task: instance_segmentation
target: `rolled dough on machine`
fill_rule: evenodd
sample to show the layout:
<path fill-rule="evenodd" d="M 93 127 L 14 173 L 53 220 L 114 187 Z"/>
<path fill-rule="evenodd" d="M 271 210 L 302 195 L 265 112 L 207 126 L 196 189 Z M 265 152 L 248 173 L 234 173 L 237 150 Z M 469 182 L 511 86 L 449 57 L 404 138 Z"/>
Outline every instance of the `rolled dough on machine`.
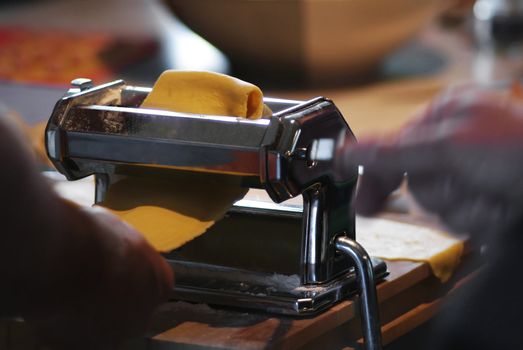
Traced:
<path fill-rule="evenodd" d="M 270 119 L 251 120 L 225 116 L 199 115 L 139 107 L 150 92 L 150 88 L 131 86 L 120 80 L 97 86 L 87 79 L 77 79 L 65 96 L 57 102 L 46 129 L 46 144 L 49 157 L 56 168 L 71 181 L 94 174 L 96 184 L 95 201 L 100 203 L 113 185 L 123 178 L 166 178 L 190 174 L 226 182 L 233 178 L 244 187 L 264 190 L 273 202 L 242 200 L 233 205 L 224 217 L 200 236 L 177 249 L 164 255 L 174 270 L 177 282 L 171 297 L 179 300 L 262 310 L 271 313 L 299 316 L 316 314 L 359 292 L 363 334 L 367 349 L 380 349 L 380 332 L 376 298 L 375 281 L 386 276 L 387 270 L 383 260 L 371 259 L 356 241 L 355 218 L 350 204 L 357 180 L 357 168 L 348 176 L 342 176 L 335 170 L 333 156 L 339 147 L 348 147 L 356 141 L 345 120 L 331 100 L 322 97 L 301 101 L 264 98 L 264 103 L 274 112 Z M 286 204 L 286 200 L 302 195 L 304 205 Z"/>

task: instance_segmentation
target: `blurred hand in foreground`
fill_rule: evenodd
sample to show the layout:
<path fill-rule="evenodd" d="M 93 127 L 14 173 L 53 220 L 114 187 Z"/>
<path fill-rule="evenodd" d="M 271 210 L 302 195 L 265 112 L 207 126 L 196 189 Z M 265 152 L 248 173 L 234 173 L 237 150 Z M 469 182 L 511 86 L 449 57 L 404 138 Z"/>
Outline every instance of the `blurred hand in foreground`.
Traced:
<path fill-rule="evenodd" d="M 523 216 L 523 101 L 514 96 L 478 90 L 471 87 L 455 87 L 438 96 L 421 116 L 398 133 L 383 138 L 362 140 L 356 145 L 352 145 L 342 151 L 339 165 L 341 169 L 353 169 L 358 165 L 363 165 L 364 169 L 359 186 L 356 202 L 357 212 L 366 215 L 371 215 L 381 210 L 389 194 L 398 187 L 406 175 L 409 189 L 416 200 L 425 210 L 437 214 L 446 225 L 455 232 L 477 234 L 507 231 L 517 225 Z"/>
<path fill-rule="evenodd" d="M 96 349 L 117 344 L 129 337 L 141 335 L 146 329 L 152 313 L 156 306 L 165 300 L 173 284 L 172 271 L 162 257 L 133 229 L 100 208 L 82 208 L 59 197 L 39 173 L 31 153 L 17 129 L 0 115 L 0 149 L 2 169 L 0 176 L 0 192 L 2 196 L 0 203 L 0 276 L 2 283 L 0 290 L 0 316 L 21 316 L 34 326 L 44 343 L 58 349 Z"/>

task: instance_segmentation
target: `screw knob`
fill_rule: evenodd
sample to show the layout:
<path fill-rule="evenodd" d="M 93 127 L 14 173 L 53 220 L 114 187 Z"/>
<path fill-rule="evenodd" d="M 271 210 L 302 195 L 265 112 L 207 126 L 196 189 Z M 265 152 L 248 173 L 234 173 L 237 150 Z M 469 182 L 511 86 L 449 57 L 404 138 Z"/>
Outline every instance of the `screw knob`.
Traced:
<path fill-rule="evenodd" d="M 77 78 L 71 81 L 71 85 L 76 88 L 79 88 L 81 92 L 82 91 L 89 89 L 93 87 L 93 83 L 91 79 L 85 78 Z"/>

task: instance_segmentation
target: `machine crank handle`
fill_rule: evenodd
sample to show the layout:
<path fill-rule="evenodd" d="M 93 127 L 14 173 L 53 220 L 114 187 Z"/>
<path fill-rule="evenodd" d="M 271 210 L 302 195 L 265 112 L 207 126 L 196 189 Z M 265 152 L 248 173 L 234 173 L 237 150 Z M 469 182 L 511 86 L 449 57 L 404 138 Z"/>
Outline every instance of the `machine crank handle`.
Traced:
<path fill-rule="evenodd" d="M 381 332 L 377 299 L 373 268 L 370 257 L 361 245 L 355 241 L 345 236 L 338 236 L 335 243 L 337 250 L 351 258 L 354 262 L 358 288 L 360 295 L 360 312 L 364 345 L 365 350 L 381 350 Z"/>

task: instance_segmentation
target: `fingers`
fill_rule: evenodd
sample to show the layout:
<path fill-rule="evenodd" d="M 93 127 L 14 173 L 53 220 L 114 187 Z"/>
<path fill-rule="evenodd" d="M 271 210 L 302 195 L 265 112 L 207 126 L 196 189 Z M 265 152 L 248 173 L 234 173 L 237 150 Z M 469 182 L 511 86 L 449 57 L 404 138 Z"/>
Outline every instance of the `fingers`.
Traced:
<path fill-rule="evenodd" d="M 173 272 L 166 262 L 134 229 L 103 209 L 98 208 L 86 209 L 71 205 L 63 209 L 69 211 L 69 215 L 77 225 L 69 231 L 69 236 L 75 236 L 79 249 L 69 246 L 75 253 L 67 255 L 60 262 L 61 273 L 70 277 L 61 280 L 50 287 L 54 294 L 67 290 L 66 297 L 48 312 L 35 314 L 31 318 L 46 343 L 72 348 L 77 348 L 78 339 L 87 339 L 81 344 L 88 348 L 97 348 L 102 345 L 113 345 L 133 336 L 139 336 L 146 331 L 154 309 L 162 302 L 166 300 L 173 285 Z M 85 270 L 94 270 L 86 275 Z M 85 235 L 80 235 L 83 229 Z"/>
<path fill-rule="evenodd" d="M 148 295 L 143 295 L 144 301 L 152 305 L 155 305 L 166 300 L 174 284 L 174 276 L 171 268 L 166 261 L 143 237 L 139 232 L 118 218 L 102 208 L 88 208 L 87 210 L 108 230 L 104 234 L 109 235 L 113 235 L 116 239 L 107 240 L 108 249 L 111 251 L 113 262 L 117 266 L 115 273 L 127 272 L 122 274 L 120 278 L 124 279 L 123 284 L 134 282 L 137 284 L 128 286 L 135 289 L 142 291 L 146 291 Z M 142 302 L 140 299 L 135 302 Z M 148 284 L 147 288 L 143 287 Z"/>
<path fill-rule="evenodd" d="M 368 172 L 363 174 L 359 179 L 355 205 L 357 212 L 362 215 L 370 216 L 382 210 L 387 198 L 394 190 L 400 186 L 403 178 L 403 174 L 399 173 L 386 177 L 384 176 L 380 176 L 376 172 L 372 172 Z"/>
<path fill-rule="evenodd" d="M 426 210 L 439 216 L 447 227 L 458 233 L 468 233 L 478 236 L 488 233 L 492 234 L 505 232 L 515 226 L 520 216 L 521 201 L 511 199 L 511 193 L 507 193 L 508 185 L 515 194 L 521 192 L 514 181 L 498 181 L 511 178 L 504 175 L 503 169 L 509 168 L 515 170 L 516 163 L 512 166 L 507 165 L 506 160 L 501 159 L 499 163 L 487 160 L 487 164 L 500 166 L 481 170 L 479 161 L 470 164 L 462 161 L 462 150 L 443 145 L 420 146 L 416 149 L 399 145 L 393 146 L 385 146 L 377 144 L 360 144 L 345 154 L 347 162 L 357 162 L 365 167 L 360 181 L 356 201 L 356 212 L 365 215 L 372 215 L 381 210 L 389 194 L 399 185 L 402 174 L 406 172 L 409 189 L 418 204 Z M 518 171 L 510 174 L 519 174 L 522 172 Z"/>
<path fill-rule="evenodd" d="M 370 141 L 355 145 L 350 149 L 346 149 L 341 157 L 343 165 L 350 169 L 359 165 L 363 166 L 363 172 L 358 185 L 356 204 L 356 210 L 362 215 L 372 215 L 382 209 L 389 194 L 400 186 L 406 172 L 422 179 L 434 172 L 437 164 L 444 161 L 446 151 L 445 147 L 431 146 L 419 147 L 404 145 L 385 143 L 378 141 Z"/>

